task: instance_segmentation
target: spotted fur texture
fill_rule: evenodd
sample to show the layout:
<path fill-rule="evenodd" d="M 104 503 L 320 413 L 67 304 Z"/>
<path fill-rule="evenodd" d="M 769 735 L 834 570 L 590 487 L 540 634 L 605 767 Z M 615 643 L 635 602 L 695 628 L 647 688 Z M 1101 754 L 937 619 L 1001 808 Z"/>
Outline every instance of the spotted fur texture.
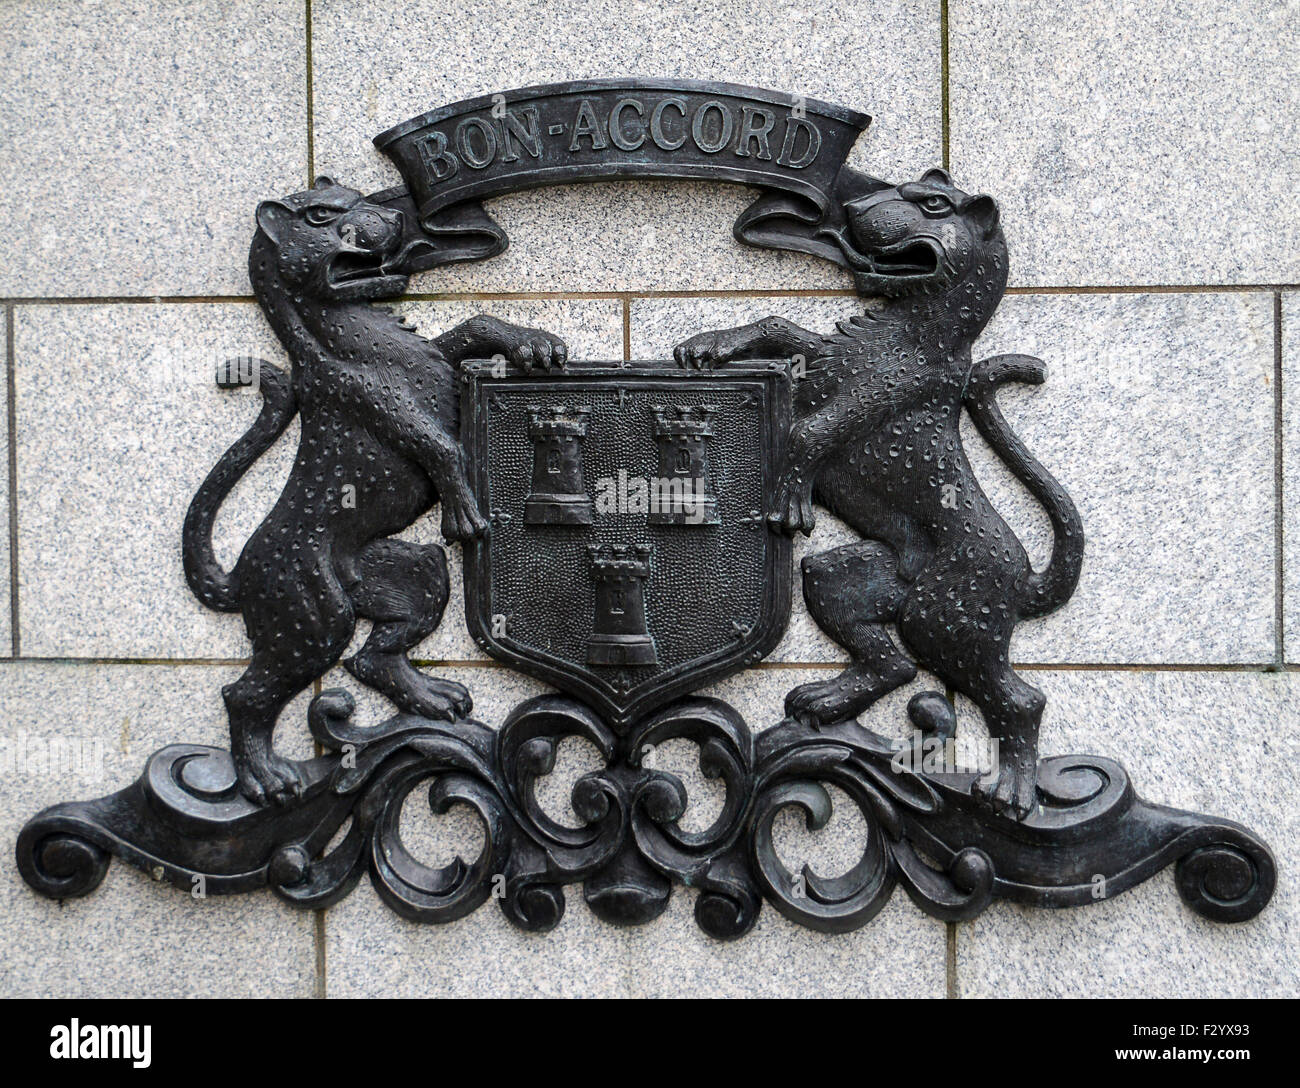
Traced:
<path fill-rule="evenodd" d="M 851 665 L 835 678 L 796 687 L 785 699 L 788 715 L 818 727 L 850 718 L 916 675 L 918 663 L 976 703 L 999 746 L 999 764 L 975 786 L 993 807 L 1021 818 L 1034 808 L 1039 724 L 1046 698 L 1011 667 L 1008 646 L 1017 621 L 1049 612 L 1068 600 L 1078 579 L 1083 549 L 1082 525 L 1069 497 L 1008 428 L 993 398 L 1005 381 L 1042 382 L 1043 363 L 1025 356 L 1001 356 L 972 365 L 972 345 L 1002 298 L 1007 278 L 1007 249 L 992 198 L 965 194 L 937 169 L 917 181 L 875 191 L 845 206 L 846 230 L 835 234 L 861 295 L 883 297 L 884 305 L 840 324 L 838 332 L 823 337 L 775 317 L 744 327 L 700 334 L 676 348 L 682 366 L 713 366 L 737 359 L 779 356 L 794 358 L 796 410 L 788 464 L 770 517 L 786 532 L 812 532 L 816 501 L 861 534 L 863 541 L 810 556 L 803 563 L 803 595 L 814 620 L 851 655 Z M 1045 507 L 1054 528 L 1054 551 L 1047 569 L 1035 572 L 1020 541 L 992 506 L 974 476 L 958 430 L 963 406 L 992 447 Z M 932 699 L 923 704 L 930 723 L 952 728 L 952 707 Z"/>
<path fill-rule="evenodd" d="M 369 638 L 345 666 L 404 711 L 442 719 L 468 714 L 472 704 L 464 686 L 424 675 L 411 665 L 406 653 L 438 627 L 449 594 L 444 549 L 392 539 L 440 502 L 443 536 L 463 541 L 486 530 L 468 484 L 459 439 L 457 368 L 463 358 L 501 353 L 521 365 L 562 366 L 565 346 L 551 335 L 479 316 L 430 341 L 369 300 L 400 294 L 406 287 L 403 212 L 369 202 L 359 193 L 321 177 L 309 191 L 259 205 L 249 264 L 255 294 L 292 361 L 292 374 L 260 362 L 258 375 L 265 406 L 253 427 L 228 450 L 197 492 L 184 524 L 183 549 L 186 574 L 193 591 L 208 608 L 242 613 L 254 653 L 243 676 L 223 689 L 230 724 L 232 752 L 242 791 L 255 802 L 286 801 L 302 794 L 300 766 L 273 751 L 272 732 L 286 703 L 340 661 L 360 618 L 372 622 Z M 278 437 L 297 413 L 302 433 L 293 469 L 275 507 L 247 542 L 233 571 L 222 570 L 213 553 L 210 534 L 220 504 L 243 473 Z"/>

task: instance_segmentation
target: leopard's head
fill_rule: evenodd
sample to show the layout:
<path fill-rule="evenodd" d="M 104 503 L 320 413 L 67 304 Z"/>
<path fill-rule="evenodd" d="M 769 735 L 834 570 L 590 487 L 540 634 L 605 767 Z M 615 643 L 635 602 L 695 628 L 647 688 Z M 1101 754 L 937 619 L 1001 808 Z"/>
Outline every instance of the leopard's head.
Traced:
<path fill-rule="evenodd" d="M 259 230 L 249 263 L 254 280 L 273 270 L 290 290 L 324 300 L 336 302 L 389 297 L 404 292 L 410 274 L 402 270 L 404 221 L 403 212 L 370 202 L 357 191 L 320 176 L 310 190 L 259 204 L 255 213 Z M 264 237 L 270 246 L 258 241 Z"/>
<path fill-rule="evenodd" d="M 994 200 L 986 195 L 971 196 L 954 186 L 945 170 L 933 169 L 919 180 L 876 190 L 844 205 L 845 228 L 829 232 L 844 252 L 860 294 L 893 297 L 942 294 L 957 282 L 975 280 L 999 298 L 1007 278 L 1007 250 Z"/>

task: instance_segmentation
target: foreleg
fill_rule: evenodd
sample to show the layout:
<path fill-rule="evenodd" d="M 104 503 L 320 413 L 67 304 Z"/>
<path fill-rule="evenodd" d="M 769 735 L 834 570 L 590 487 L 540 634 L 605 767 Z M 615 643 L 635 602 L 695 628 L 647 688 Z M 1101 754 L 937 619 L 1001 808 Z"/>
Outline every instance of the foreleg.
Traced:
<path fill-rule="evenodd" d="M 723 363 L 749 358 L 773 357 L 784 358 L 801 355 L 807 360 L 821 354 L 824 346 L 823 338 L 780 317 L 772 316 L 754 323 L 734 328 L 701 333 L 682 342 L 674 350 L 674 357 L 680 367 L 690 369 L 708 369 Z"/>
<path fill-rule="evenodd" d="M 827 458 L 846 443 L 881 426 L 886 420 L 889 408 L 882 398 L 878 405 L 870 398 L 848 393 L 842 393 L 829 399 L 815 414 L 804 417 L 791 428 L 785 466 L 768 519 L 789 535 L 800 531 L 810 535 L 815 524 L 812 506 L 812 492 L 818 471 Z"/>
<path fill-rule="evenodd" d="M 469 358 L 489 358 L 495 355 L 503 355 L 511 362 L 527 370 L 539 367 L 546 369 L 561 369 L 567 361 L 567 348 L 562 340 L 545 331 L 514 325 L 486 315 L 477 315 L 436 338 L 434 343 L 448 363 L 456 367 Z"/>
<path fill-rule="evenodd" d="M 442 506 L 442 533 L 448 541 L 461 541 L 482 535 L 488 529 L 469 484 L 463 447 L 407 382 L 376 380 L 374 376 L 351 366 L 334 366 L 325 371 L 323 384 L 343 415 L 361 425 L 385 446 L 419 465 L 433 482 Z"/>

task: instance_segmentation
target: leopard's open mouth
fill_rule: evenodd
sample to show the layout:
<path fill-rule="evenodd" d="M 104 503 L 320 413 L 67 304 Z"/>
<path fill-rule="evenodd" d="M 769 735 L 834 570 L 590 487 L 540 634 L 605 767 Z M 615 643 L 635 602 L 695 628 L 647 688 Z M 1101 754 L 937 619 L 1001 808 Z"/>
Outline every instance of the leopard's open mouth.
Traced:
<path fill-rule="evenodd" d="M 910 239 L 893 245 L 872 250 L 869 254 L 874 272 L 879 275 L 904 277 L 933 275 L 939 271 L 942 261 L 942 252 L 937 243 L 930 239 Z"/>
<path fill-rule="evenodd" d="M 384 259 L 381 254 L 358 251 L 342 251 L 334 255 L 329 264 L 328 277 L 331 285 L 335 285 L 382 276 L 386 274 L 384 267 Z"/>

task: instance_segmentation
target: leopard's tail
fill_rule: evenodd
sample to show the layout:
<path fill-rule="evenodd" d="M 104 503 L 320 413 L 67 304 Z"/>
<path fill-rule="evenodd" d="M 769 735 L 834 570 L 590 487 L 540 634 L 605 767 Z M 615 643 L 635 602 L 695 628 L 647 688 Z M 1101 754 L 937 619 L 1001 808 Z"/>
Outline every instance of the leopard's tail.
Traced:
<path fill-rule="evenodd" d="M 290 375 L 265 361 L 240 359 L 227 362 L 226 367 L 243 375 L 256 374 L 263 403 L 260 413 L 250 428 L 226 451 L 202 483 L 190 505 L 183 525 L 182 546 L 184 569 L 189 586 L 202 604 L 216 611 L 231 612 L 240 610 L 236 574 L 224 570 L 216 559 L 212 544 L 212 531 L 219 508 L 236 483 L 252 465 L 278 439 L 298 410 Z M 236 388 L 249 383 L 218 376 L 218 385 L 223 388 Z"/>
<path fill-rule="evenodd" d="M 1020 615 L 1027 618 L 1045 615 L 1059 607 L 1071 596 L 1079 578 L 1084 548 L 1083 528 L 1077 509 L 1064 489 L 1032 455 L 1008 424 L 996 402 L 997 389 L 1008 380 L 1040 385 L 1046 378 L 1043 360 L 1023 355 L 1009 354 L 992 357 L 975 364 L 964 395 L 964 403 L 981 435 L 1045 509 L 1053 528 L 1054 540 L 1050 562 L 1044 570 L 1030 572 L 1019 607 Z"/>

